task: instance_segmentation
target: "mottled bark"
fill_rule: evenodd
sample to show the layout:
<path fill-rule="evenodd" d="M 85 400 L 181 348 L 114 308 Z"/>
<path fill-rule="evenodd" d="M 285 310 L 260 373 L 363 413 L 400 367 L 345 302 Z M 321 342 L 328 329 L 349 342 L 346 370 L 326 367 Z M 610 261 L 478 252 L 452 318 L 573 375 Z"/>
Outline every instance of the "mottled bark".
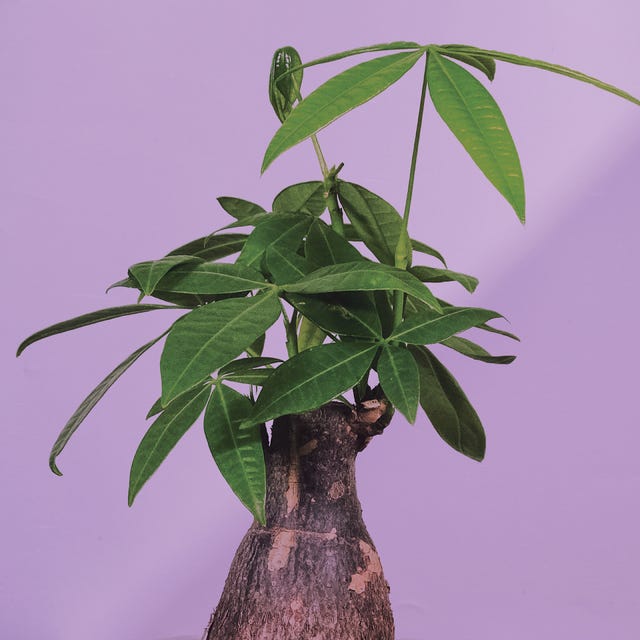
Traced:
<path fill-rule="evenodd" d="M 312 412 L 280 418 L 275 422 L 270 444 L 265 446 L 267 472 L 266 527 L 254 523 L 243 539 L 233 560 L 222 596 L 205 634 L 205 640 L 394 640 L 394 628 L 387 583 L 374 545 L 365 527 L 355 485 L 355 458 L 372 436 L 381 433 L 385 423 L 384 404 L 373 400 L 368 407 L 355 411 L 342 404 L 332 403 Z"/>

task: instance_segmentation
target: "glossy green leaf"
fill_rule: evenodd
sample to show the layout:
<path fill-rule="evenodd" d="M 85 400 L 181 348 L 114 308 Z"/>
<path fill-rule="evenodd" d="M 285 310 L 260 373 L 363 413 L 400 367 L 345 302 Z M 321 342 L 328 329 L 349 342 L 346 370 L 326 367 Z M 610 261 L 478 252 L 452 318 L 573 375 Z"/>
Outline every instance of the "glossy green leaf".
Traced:
<path fill-rule="evenodd" d="M 434 268 L 425 266 L 414 266 L 409 269 L 409 272 L 423 282 L 429 282 L 433 283 L 453 281 L 457 282 L 463 286 L 467 291 L 473 293 L 477 287 L 479 281 L 475 277 L 465 274 L 452 271 L 445 269 Z"/>
<path fill-rule="evenodd" d="M 305 295 L 290 295 L 286 298 L 300 313 L 326 332 L 349 336 L 371 338 L 382 338 L 382 330 L 376 307 L 369 295 L 361 292 L 350 292 L 348 293 L 318 294 L 313 296 Z"/>
<path fill-rule="evenodd" d="M 207 242 L 221 231 L 231 229 L 247 227 L 255 227 L 261 222 L 267 219 L 272 214 L 266 213 L 259 213 L 244 217 L 226 225 L 217 230 L 210 235 Z"/>
<path fill-rule="evenodd" d="M 146 416 L 146 420 L 162 412 L 165 409 L 162 405 L 161 398 L 158 398 L 151 407 Z"/>
<path fill-rule="evenodd" d="M 296 214 L 270 214 L 265 221 L 259 223 L 249 237 L 237 261 L 239 263 L 256 268 L 260 267 L 264 254 L 268 247 L 275 244 L 282 249 L 290 249 L 295 252 L 300 245 L 305 234 L 312 220 L 306 216 L 302 217 Z"/>
<path fill-rule="evenodd" d="M 112 289 L 121 287 L 126 288 L 130 288 L 139 289 L 140 287 L 138 283 L 131 277 L 127 277 L 111 284 L 105 291 L 106 294 Z"/>
<path fill-rule="evenodd" d="M 101 322 L 125 316 L 161 309 L 167 309 L 180 310 L 182 307 L 165 305 L 147 304 L 133 304 L 103 309 L 92 312 L 52 325 L 33 334 L 24 340 L 19 346 L 16 355 L 18 356 L 30 345 L 38 341 L 51 336 Z"/>
<path fill-rule="evenodd" d="M 266 266 L 273 279 L 276 284 L 281 285 L 296 282 L 307 274 L 311 269 L 306 260 L 301 256 L 290 250 L 284 249 L 276 245 L 271 245 L 267 250 L 265 258 Z"/>
<path fill-rule="evenodd" d="M 487 363 L 498 364 L 509 364 L 515 360 L 516 356 L 512 355 L 494 356 L 479 345 L 467 339 L 457 336 L 453 336 L 441 341 L 442 344 L 470 358 Z"/>
<path fill-rule="evenodd" d="M 272 59 L 269 81 L 269 98 L 272 106 L 281 123 L 287 118 L 299 97 L 303 76 L 302 63 L 298 53 L 293 47 L 287 46 L 277 49 Z"/>
<path fill-rule="evenodd" d="M 488 332 L 498 334 L 509 338 L 519 342 L 520 338 L 516 335 L 510 332 L 495 328 L 489 325 L 485 324 L 480 324 L 477 328 Z"/>
<path fill-rule="evenodd" d="M 447 55 L 453 53 L 472 53 L 476 56 L 480 55 L 485 56 L 512 64 L 537 68 L 569 77 L 592 85 L 623 98 L 635 104 L 640 105 L 640 100 L 627 92 L 596 78 L 570 68 L 540 60 L 525 57 L 499 51 L 482 49 L 470 46 L 460 45 L 445 45 L 443 48 L 447 50 Z"/>
<path fill-rule="evenodd" d="M 51 450 L 49 460 L 50 469 L 57 475 L 62 475 L 56 464 L 56 460 L 72 436 L 90 412 L 102 398 L 111 387 L 133 364 L 141 356 L 167 334 L 165 333 L 147 343 L 135 351 L 122 362 L 101 381 L 82 402 L 62 429 Z"/>
<path fill-rule="evenodd" d="M 501 317 L 497 312 L 480 308 L 448 307 L 443 309 L 441 314 L 436 314 L 430 310 L 409 315 L 400 325 L 396 327 L 387 340 L 416 344 L 434 344 L 460 332 L 482 324 L 491 319 Z"/>
<path fill-rule="evenodd" d="M 298 336 L 298 350 L 301 352 L 322 344 L 326 338 L 326 334 L 324 330 L 319 327 L 307 317 L 302 317 L 300 324 Z"/>
<path fill-rule="evenodd" d="M 349 342 L 321 345 L 307 350 L 294 356 L 276 369 L 263 388 L 247 423 L 261 423 L 285 414 L 298 413 L 318 408 L 353 386 L 360 380 L 370 365 L 379 345 L 366 342 Z"/>
<path fill-rule="evenodd" d="M 305 243 L 305 255 L 308 261 L 317 267 L 327 266 L 333 264 L 352 262 L 363 259 L 363 257 L 356 248 L 324 222 L 318 219 L 313 222 L 309 230 Z"/>
<path fill-rule="evenodd" d="M 159 282 L 158 288 L 165 292 L 172 292 L 208 295 L 234 293 L 268 288 L 272 285 L 266 281 L 259 271 L 243 264 L 213 263 L 199 263 L 201 264 L 180 266 L 173 269 Z"/>
<path fill-rule="evenodd" d="M 218 202 L 227 213 L 238 220 L 252 217 L 258 214 L 264 214 L 265 210 L 261 206 L 249 201 L 243 199 L 232 197 L 221 196 L 217 198 Z"/>
<path fill-rule="evenodd" d="M 407 272 L 387 265 L 363 261 L 325 266 L 311 273 L 295 283 L 283 286 L 284 290 L 291 293 L 300 293 L 304 294 L 351 291 L 397 290 L 416 297 L 438 311 L 440 306 L 431 292 L 416 278 Z"/>
<path fill-rule="evenodd" d="M 413 250 L 434 257 L 442 263 L 446 267 L 446 262 L 442 255 L 436 250 L 420 241 L 415 239 L 411 239 L 411 242 Z"/>
<path fill-rule="evenodd" d="M 262 165 L 262 173 L 283 152 L 314 134 L 341 116 L 376 96 L 402 77 L 423 55 L 422 51 L 399 53 L 380 57 L 364 62 L 341 73 L 327 81 L 297 105 L 275 134 L 266 151 Z"/>
<path fill-rule="evenodd" d="M 249 398 L 223 384 L 218 384 L 213 391 L 205 412 L 204 421 L 204 432 L 212 455 L 221 473 L 235 494 L 261 524 L 265 525 L 266 471 L 260 426 L 256 425 L 240 427 L 241 423 L 250 415 L 253 406 Z"/>
<path fill-rule="evenodd" d="M 272 209 L 274 213 L 292 213 L 299 212 L 317 216 L 323 213 L 327 206 L 324 194 L 325 189 L 323 183 L 319 181 L 310 181 L 289 186 L 282 190 L 275 198 L 272 205 Z"/>
<path fill-rule="evenodd" d="M 252 297 L 224 300 L 195 309 L 176 322 L 171 329 L 162 354 L 160 365 L 162 381 L 162 401 L 164 406 L 203 378 L 240 355 L 276 321 L 282 311 L 276 294 L 268 291 Z"/>
<path fill-rule="evenodd" d="M 401 234 L 403 233 L 402 218 L 393 206 L 379 196 L 359 185 L 340 180 L 338 188 L 340 201 L 356 232 L 371 252 L 384 264 L 394 265 L 396 248 Z"/>
<path fill-rule="evenodd" d="M 274 372 L 274 369 L 262 369 L 255 369 L 234 373 L 227 374 L 224 378 L 227 381 L 257 386 L 263 386 L 265 383 Z"/>
<path fill-rule="evenodd" d="M 488 56 L 474 53 L 470 51 L 457 51 L 450 49 L 440 48 L 438 52 L 448 57 L 456 59 L 477 69 L 486 75 L 491 82 L 494 79 L 496 70 L 495 60 Z"/>
<path fill-rule="evenodd" d="M 186 432 L 193 424 L 204 410 L 211 391 L 210 385 L 189 390 L 169 405 L 152 424 L 144 436 L 134 456 L 130 472 L 128 499 L 129 506 L 131 506 L 137 494 Z"/>
<path fill-rule="evenodd" d="M 517 151 L 503 115 L 492 96 L 475 77 L 457 64 L 432 51 L 429 55 L 427 77 L 430 94 L 436 110 L 484 174 L 512 206 L 521 221 L 525 221 L 525 197 L 523 176 Z"/>
<path fill-rule="evenodd" d="M 190 255 L 198 257 L 206 261 L 214 261 L 228 256 L 241 251 L 247 239 L 247 234 L 223 234 L 199 238 L 183 245 L 170 252 L 167 256 L 180 255 Z"/>
<path fill-rule="evenodd" d="M 453 376 L 429 350 L 423 347 L 412 347 L 411 351 L 416 359 L 420 377 L 420 404 L 434 427 L 443 440 L 458 451 L 475 460 L 480 461 L 484 458 L 486 443 L 485 433 L 479 418 L 466 396 Z"/>
<path fill-rule="evenodd" d="M 420 385 L 418 367 L 412 355 L 407 349 L 387 344 L 383 349 L 379 358 L 377 368 L 380 383 L 386 397 L 407 419 L 411 424 L 415 423 L 420 392 Z"/>
<path fill-rule="evenodd" d="M 237 373 L 255 369 L 282 362 L 282 360 L 278 358 L 268 357 L 247 357 L 231 361 L 219 370 L 218 375 L 222 377 L 228 374 Z"/>
<path fill-rule="evenodd" d="M 141 262 L 133 265 L 129 268 L 129 274 L 139 285 L 141 290 L 144 294 L 149 295 L 153 292 L 160 280 L 170 271 L 175 267 L 188 263 L 199 262 L 203 260 L 195 256 L 170 255 L 158 260 Z"/>

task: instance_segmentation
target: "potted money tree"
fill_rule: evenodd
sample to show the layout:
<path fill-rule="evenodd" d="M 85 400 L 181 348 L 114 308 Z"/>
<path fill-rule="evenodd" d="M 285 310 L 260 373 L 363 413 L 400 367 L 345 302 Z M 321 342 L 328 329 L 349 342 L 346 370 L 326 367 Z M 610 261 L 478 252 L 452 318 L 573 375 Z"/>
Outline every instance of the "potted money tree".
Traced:
<path fill-rule="evenodd" d="M 88 313 L 37 332 L 21 343 L 18 353 L 42 338 L 118 317 L 164 309 L 184 309 L 184 314 L 161 334 L 127 357 L 83 400 L 54 443 L 48 464 L 59 475 L 57 458 L 90 411 L 127 368 L 157 343 L 164 341 L 160 364 L 162 390 L 146 417 L 153 420 L 135 454 L 130 471 L 129 505 L 187 430 L 203 415 L 204 430 L 214 461 L 237 496 L 255 518 L 237 551 L 221 598 L 205 631 L 205 640 L 293 639 L 386 640 L 394 637 L 393 618 L 381 563 L 364 523 L 356 491 L 354 462 L 371 438 L 384 432 L 396 411 L 412 423 L 421 408 L 444 442 L 475 461 L 483 460 L 486 436 L 478 416 L 454 377 L 429 348 L 437 343 L 483 363 L 509 364 L 515 356 L 493 355 L 461 334 L 472 327 L 518 340 L 499 325 L 501 314 L 488 309 L 450 304 L 436 294 L 437 283 L 454 281 L 472 293 L 478 283 L 474 277 L 448 269 L 441 254 L 420 239 L 409 238 L 408 227 L 422 120 L 427 93 L 446 124 L 524 224 L 525 194 L 519 158 L 504 117 L 477 74 L 493 81 L 497 61 L 539 68 L 586 82 L 640 105 L 640 101 L 622 90 L 568 68 L 511 54 L 463 45 L 422 45 L 411 42 L 397 42 L 346 51 L 303 64 L 294 48 L 285 47 L 274 53 L 269 82 L 269 99 L 281 124 L 265 152 L 262 171 L 292 146 L 310 138 L 321 168 L 319 178 L 282 188 L 268 208 L 237 197 L 219 197 L 218 202 L 233 220 L 224 227 L 177 248 L 162 258 L 135 263 L 124 279 L 111 286 L 134 289 L 138 302 Z M 424 67 L 406 199 L 400 210 L 364 186 L 350 182 L 342 165 L 328 166 L 315 133 L 388 88 L 418 64 Z M 366 53 L 379 55 L 337 74 L 303 99 L 302 82 L 304 68 Z M 266 335 L 279 320 L 285 327 L 287 360 L 280 359 Z"/>

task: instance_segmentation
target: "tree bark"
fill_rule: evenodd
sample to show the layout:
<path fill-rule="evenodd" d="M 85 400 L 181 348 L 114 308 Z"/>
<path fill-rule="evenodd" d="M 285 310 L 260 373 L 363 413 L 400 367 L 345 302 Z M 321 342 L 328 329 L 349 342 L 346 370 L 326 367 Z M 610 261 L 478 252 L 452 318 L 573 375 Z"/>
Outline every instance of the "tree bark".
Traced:
<path fill-rule="evenodd" d="M 384 401 L 373 400 L 356 410 L 339 403 L 332 403 L 308 413 L 283 417 L 275 421 L 270 444 L 265 442 L 267 476 L 266 527 L 254 522 L 242 541 L 233 560 L 220 601 L 205 632 L 204 640 L 394 640 L 394 626 L 387 583 L 384 578 L 378 554 L 364 524 L 355 484 L 355 458 L 373 436 L 381 432 L 388 421 Z"/>

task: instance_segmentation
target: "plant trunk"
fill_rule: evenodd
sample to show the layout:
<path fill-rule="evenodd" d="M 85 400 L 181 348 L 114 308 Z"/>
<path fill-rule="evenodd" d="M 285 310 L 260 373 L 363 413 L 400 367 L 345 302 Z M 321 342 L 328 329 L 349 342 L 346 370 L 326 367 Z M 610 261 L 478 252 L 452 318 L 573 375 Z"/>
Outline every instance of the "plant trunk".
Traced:
<path fill-rule="evenodd" d="M 394 640 L 394 627 L 387 586 L 378 555 L 364 524 L 355 484 L 355 458 L 372 436 L 382 432 L 387 418 L 383 401 L 372 400 L 356 411 L 336 402 L 308 413 L 283 417 L 275 421 L 270 444 L 265 442 L 267 476 L 266 527 L 254 522 L 242 541 L 233 560 L 220 601 L 205 633 L 204 640 Z"/>

